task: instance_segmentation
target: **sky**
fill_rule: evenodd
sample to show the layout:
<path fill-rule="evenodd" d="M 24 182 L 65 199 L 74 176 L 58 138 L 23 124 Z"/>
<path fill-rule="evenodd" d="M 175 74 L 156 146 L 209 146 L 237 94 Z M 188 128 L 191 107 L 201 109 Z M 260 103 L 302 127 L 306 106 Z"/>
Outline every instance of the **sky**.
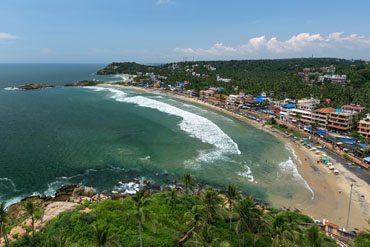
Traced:
<path fill-rule="evenodd" d="M 0 63 L 108 63 L 114 61 L 133 61 L 141 63 L 159 63 L 191 60 L 269 59 L 299 57 L 331 57 L 370 60 L 370 0 L 312 0 L 308 1 L 290 0 L 75 0 L 0 0 Z"/>

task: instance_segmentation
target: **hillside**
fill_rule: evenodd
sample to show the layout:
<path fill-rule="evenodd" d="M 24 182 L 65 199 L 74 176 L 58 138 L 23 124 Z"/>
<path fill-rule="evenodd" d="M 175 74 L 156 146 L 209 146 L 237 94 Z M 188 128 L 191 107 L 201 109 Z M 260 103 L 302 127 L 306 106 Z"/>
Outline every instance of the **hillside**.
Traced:
<path fill-rule="evenodd" d="M 142 246 L 313 246 L 336 246 L 335 241 L 327 236 L 313 223 L 312 219 L 299 213 L 262 207 L 255 203 L 252 197 L 240 195 L 235 186 L 230 186 L 224 191 L 219 191 L 211 187 L 206 187 L 195 193 L 191 193 L 196 189 L 195 178 L 188 174 L 184 176 L 184 189 L 179 188 L 161 192 L 152 192 L 141 190 L 134 195 L 112 195 L 109 199 L 103 198 L 99 195 L 91 193 L 91 189 L 81 189 L 75 186 L 67 186 L 60 190 L 55 198 L 30 198 L 12 207 L 6 216 L 5 226 L 9 235 L 10 228 L 18 227 L 26 230 L 21 234 L 14 234 L 7 239 L 18 239 L 10 243 L 9 246 L 79 246 L 83 247 L 96 246 L 140 246 L 142 240 Z M 50 217 L 50 207 L 64 211 L 55 218 Z M 362 234 L 357 241 L 368 241 L 368 235 Z M 35 221 L 35 232 L 32 238 L 32 228 L 32 217 Z M 68 208 L 64 206 L 64 210 L 54 204 L 63 205 L 75 205 Z M 60 200 L 65 202 L 44 203 L 51 200 Z"/>

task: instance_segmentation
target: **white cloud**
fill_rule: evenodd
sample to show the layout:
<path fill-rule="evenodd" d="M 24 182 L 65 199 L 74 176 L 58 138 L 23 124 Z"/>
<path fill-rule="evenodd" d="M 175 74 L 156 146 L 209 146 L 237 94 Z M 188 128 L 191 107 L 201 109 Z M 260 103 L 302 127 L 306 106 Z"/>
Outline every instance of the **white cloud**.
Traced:
<path fill-rule="evenodd" d="M 0 39 L 16 39 L 17 37 L 8 33 L 2 32 L 0 32 Z"/>
<path fill-rule="evenodd" d="M 201 55 L 221 55 L 231 53 L 233 53 L 237 51 L 237 49 L 232 47 L 226 46 L 225 46 L 221 43 L 217 43 L 208 49 L 196 48 L 197 49 L 189 48 L 176 48 L 174 49 L 176 52 L 188 54 Z"/>
<path fill-rule="evenodd" d="M 175 48 L 174 51 L 178 53 L 189 54 L 203 56 L 210 55 L 214 57 L 219 56 L 224 57 L 228 55 L 231 56 L 249 55 L 268 54 L 275 55 L 280 54 L 293 55 L 309 54 L 312 52 L 317 52 L 320 54 L 324 54 L 329 48 L 331 53 L 335 54 L 335 52 L 340 53 L 344 50 L 358 51 L 360 53 L 364 51 L 370 52 L 370 37 L 368 37 L 356 34 L 351 34 L 346 36 L 341 32 L 334 32 L 324 37 L 320 34 L 301 33 L 293 36 L 286 40 L 280 40 L 276 37 L 272 37 L 268 40 L 264 35 L 262 36 L 251 38 L 248 43 L 233 47 L 229 46 L 225 46 L 221 43 L 217 43 L 208 49 L 196 48 Z"/>
<path fill-rule="evenodd" d="M 168 4 L 172 3 L 172 0 L 157 0 L 156 4 L 159 5 Z"/>

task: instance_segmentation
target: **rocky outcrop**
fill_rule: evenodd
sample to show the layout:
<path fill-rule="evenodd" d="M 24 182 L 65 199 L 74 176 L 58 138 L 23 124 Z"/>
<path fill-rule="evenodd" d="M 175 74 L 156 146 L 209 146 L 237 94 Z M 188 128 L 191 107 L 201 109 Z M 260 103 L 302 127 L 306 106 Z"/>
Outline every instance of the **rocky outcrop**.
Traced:
<path fill-rule="evenodd" d="M 65 84 L 64 86 L 68 87 L 77 86 L 96 86 L 96 85 L 104 83 L 105 82 L 94 80 L 85 80 L 81 81 L 74 83 Z"/>
<path fill-rule="evenodd" d="M 30 90 L 34 90 L 44 88 L 50 88 L 55 87 L 55 86 L 43 84 L 41 83 L 33 83 L 25 85 L 16 87 L 19 89 Z"/>

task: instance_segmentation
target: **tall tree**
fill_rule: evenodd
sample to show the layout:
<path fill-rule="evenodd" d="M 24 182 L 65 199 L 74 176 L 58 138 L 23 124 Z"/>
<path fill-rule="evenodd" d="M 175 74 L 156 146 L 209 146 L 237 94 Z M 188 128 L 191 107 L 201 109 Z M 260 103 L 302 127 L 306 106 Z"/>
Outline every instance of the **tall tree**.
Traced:
<path fill-rule="evenodd" d="M 35 245 L 35 238 L 34 240 L 35 229 L 34 225 L 35 221 L 35 214 L 37 210 L 37 208 L 35 204 L 34 203 L 31 199 L 27 199 L 23 206 L 25 213 L 31 218 L 32 236 L 32 246 L 34 247 Z"/>
<path fill-rule="evenodd" d="M 136 192 L 135 196 L 132 197 L 136 210 L 137 218 L 139 226 L 139 233 L 140 247 L 144 246 L 143 245 L 142 236 L 142 231 L 143 221 L 144 223 L 147 218 L 148 220 L 148 213 L 149 213 L 146 208 L 151 202 L 151 200 L 148 196 L 143 190 L 140 190 Z"/>
<path fill-rule="evenodd" d="M 213 224 L 214 217 L 215 218 L 218 214 L 218 210 L 223 201 L 221 197 L 219 195 L 218 191 L 211 187 L 207 187 L 204 191 L 202 191 L 201 199 L 202 205 L 202 210 L 204 214 L 208 224 Z"/>
<path fill-rule="evenodd" d="M 272 230 L 271 234 L 273 239 L 273 246 L 276 247 L 284 247 L 289 246 L 299 240 L 299 236 L 301 232 L 301 230 L 299 226 L 297 221 L 293 219 L 291 215 L 286 212 L 279 212 L 273 219 L 272 226 Z"/>
<path fill-rule="evenodd" d="M 258 208 L 256 204 L 251 196 L 247 196 L 249 197 L 244 198 L 237 203 L 235 205 L 235 211 L 237 218 L 236 231 L 242 239 L 242 243 L 244 247 L 245 246 L 246 234 L 248 232 L 253 232 L 253 231 L 258 224 L 262 221 L 262 210 Z"/>
<path fill-rule="evenodd" d="M 196 186 L 195 178 L 192 174 L 188 173 L 184 175 L 183 180 L 183 185 L 185 190 L 186 198 L 187 199 L 188 199 L 189 191 L 194 192 L 195 189 L 197 185 Z"/>
<path fill-rule="evenodd" d="M 0 205 L 0 232 L 4 239 L 5 245 L 7 247 L 9 243 L 9 242 L 5 228 L 5 223 L 7 215 L 6 206 L 5 208 L 5 203 L 3 200 Z"/>
<path fill-rule="evenodd" d="M 230 241 L 232 241 L 232 217 L 233 205 L 235 201 L 241 198 L 241 194 L 237 191 L 237 188 L 235 184 L 228 186 L 226 191 L 224 193 L 226 197 L 226 207 L 228 208 L 229 216 L 229 225 L 230 237 Z"/>
<path fill-rule="evenodd" d="M 94 232 L 94 245 L 97 247 L 115 246 L 119 246 L 119 245 L 112 237 L 109 232 L 109 225 L 104 225 L 102 226 L 96 225 L 93 226 Z"/>
<path fill-rule="evenodd" d="M 168 193 L 167 203 L 169 203 L 174 210 L 176 208 L 177 196 L 177 190 L 175 189 L 171 189 Z"/>

